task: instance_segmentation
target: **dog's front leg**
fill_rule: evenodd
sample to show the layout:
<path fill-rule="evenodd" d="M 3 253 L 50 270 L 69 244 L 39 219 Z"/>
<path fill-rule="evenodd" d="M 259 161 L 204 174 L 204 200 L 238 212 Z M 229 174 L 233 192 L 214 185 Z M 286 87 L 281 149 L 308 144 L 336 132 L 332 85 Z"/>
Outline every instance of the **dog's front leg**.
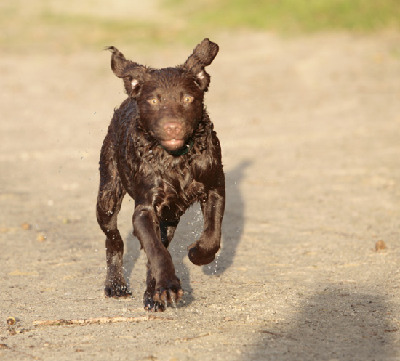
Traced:
<path fill-rule="evenodd" d="M 179 280 L 175 274 L 175 270 L 170 253 L 161 241 L 161 236 L 159 220 L 151 206 L 138 205 L 135 210 L 133 217 L 134 234 L 139 240 L 148 258 L 148 286 L 144 296 L 145 309 L 155 311 L 163 311 L 168 303 L 174 304 L 183 294 Z"/>
<path fill-rule="evenodd" d="M 204 227 L 203 232 L 199 240 L 189 246 L 189 250 L 188 255 L 191 262 L 197 265 L 203 265 L 208 264 L 215 259 L 215 255 L 218 251 L 220 247 L 221 231 L 222 222 L 225 204 L 225 195 L 224 186 L 209 191 L 208 196 L 205 202 L 201 203 L 201 208 L 203 213 L 204 223 Z"/>

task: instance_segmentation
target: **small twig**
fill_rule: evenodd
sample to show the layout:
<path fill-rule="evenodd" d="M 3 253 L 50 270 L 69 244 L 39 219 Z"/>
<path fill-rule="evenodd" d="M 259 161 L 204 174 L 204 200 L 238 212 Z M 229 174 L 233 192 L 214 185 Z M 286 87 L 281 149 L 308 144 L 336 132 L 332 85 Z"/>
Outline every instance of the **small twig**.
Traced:
<path fill-rule="evenodd" d="M 186 342 L 190 341 L 194 339 L 200 338 L 208 336 L 209 336 L 212 334 L 209 332 L 205 333 L 202 333 L 195 336 L 189 337 L 185 337 L 176 339 L 175 342 L 176 343 Z"/>
<path fill-rule="evenodd" d="M 262 333 L 269 334 L 273 336 L 280 337 L 284 336 L 283 335 L 278 333 L 266 330 L 261 330 L 258 332 Z"/>
<path fill-rule="evenodd" d="M 102 324 L 122 322 L 137 322 L 135 323 L 153 320 L 173 320 L 172 318 L 153 316 L 155 315 L 146 315 L 148 316 L 128 317 L 103 317 L 83 319 L 75 319 L 67 320 L 63 319 L 55 320 L 39 320 L 33 321 L 33 326 L 49 326 L 72 325 L 79 325 L 98 324 Z"/>

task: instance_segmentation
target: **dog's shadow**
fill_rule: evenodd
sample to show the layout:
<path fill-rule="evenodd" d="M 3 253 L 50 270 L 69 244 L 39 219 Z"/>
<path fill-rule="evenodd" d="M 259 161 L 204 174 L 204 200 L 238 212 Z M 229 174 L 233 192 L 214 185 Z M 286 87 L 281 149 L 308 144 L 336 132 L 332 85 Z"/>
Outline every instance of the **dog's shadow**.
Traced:
<path fill-rule="evenodd" d="M 222 274 L 232 265 L 243 233 L 244 221 L 244 201 L 241 193 L 240 186 L 246 169 L 250 165 L 250 161 L 243 161 L 230 171 L 226 172 L 226 203 L 222 233 L 222 246 L 214 261 L 208 265 L 203 266 L 202 270 L 205 275 L 212 276 L 218 276 Z M 178 276 L 181 280 L 182 287 L 185 291 L 184 304 L 188 305 L 193 301 L 192 290 L 189 270 L 183 261 L 187 254 L 187 246 L 195 241 L 200 237 L 203 227 L 203 218 L 200 207 L 197 203 L 192 207 L 182 216 L 173 240 L 172 241 L 169 248 Z M 124 273 L 129 285 L 132 272 L 140 256 L 140 248 L 139 241 L 129 232 L 125 239 Z M 143 275 L 146 271 L 144 265 Z"/>
<path fill-rule="evenodd" d="M 250 166 L 251 162 L 246 160 L 240 163 L 233 169 L 226 173 L 226 204 L 222 232 L 222 247 L 215 260 L 208 265 L 203 266 L 202 270 L 204 274 L 218 276 L 224 273 L 233 263 L 236 253 L 237 248 L 242 238 L 244 225 L 244 201 L 241 192 L 240 186 L 245 173 L 246 168 Z"/>

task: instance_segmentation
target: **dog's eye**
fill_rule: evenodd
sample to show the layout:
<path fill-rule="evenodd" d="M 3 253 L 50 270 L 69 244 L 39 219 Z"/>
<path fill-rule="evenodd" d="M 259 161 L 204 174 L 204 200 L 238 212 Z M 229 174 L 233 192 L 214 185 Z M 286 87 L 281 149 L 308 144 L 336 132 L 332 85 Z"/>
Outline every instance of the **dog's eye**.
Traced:
<path fill-rule="evenodd" d="M 190 103 L 193 102 L 194 98 L 191 96 L 184 96 L 183 100 L 185 104 L 186 103 Z"/>
<path fill-rule="evenodd" d="M 148 102 L 153 105 L 157 105 L 159 103 L 159 99 L 155 97 L 153 99 L 152 97 L 149 101 L 148 99 Z"/>

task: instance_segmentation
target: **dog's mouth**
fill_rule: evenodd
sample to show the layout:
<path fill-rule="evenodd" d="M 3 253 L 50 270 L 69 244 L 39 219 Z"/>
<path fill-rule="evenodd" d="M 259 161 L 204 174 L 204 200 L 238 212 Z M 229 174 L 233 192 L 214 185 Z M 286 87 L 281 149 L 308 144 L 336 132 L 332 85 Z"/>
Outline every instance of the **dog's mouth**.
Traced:
<path fill-rule="evenodd" d="M 168 140 L 161 140 L 160 143 L 162 147 L 168 151 L 175 151 L 180 149 L 184 147 L 185 145 L 185 141 L 182 139 L 170 139 Z"/>

